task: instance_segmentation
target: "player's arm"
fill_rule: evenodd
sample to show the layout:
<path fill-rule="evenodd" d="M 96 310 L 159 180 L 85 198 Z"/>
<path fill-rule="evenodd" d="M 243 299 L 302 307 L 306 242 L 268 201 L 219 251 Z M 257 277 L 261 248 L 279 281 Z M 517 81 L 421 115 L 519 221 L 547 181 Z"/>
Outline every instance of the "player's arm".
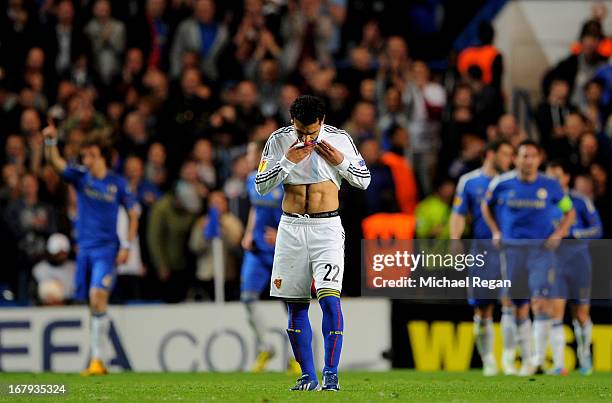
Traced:
<path fill-rule="evenodd" d="M 555 181 L 550 184 L 549 193 L 551 196 L 551 202 L 556 204 L 557 208 L 564 214 L 558 226 L 555 230 L 549 237 L 549 239 L 561 239 L 568 235 L 571 227 L 575 221 L 576 214 L 571 197 L 563 191 L 560 184 L 556 181 Z"/>
<path fill-rule="evenodd" d="M 361 155 L 358 151 L 352 140 L 348 134 L 339 136 L 338 149 L 325 140 L 322 140 L 316 143 L 315 148 L 318 153 L 339 172 L 341 176 L 353 186 L 362 189 L 367 189 L 371 180 L 371 175 Z"/>
<path fill-rule="evenodd" d="M 248 214 L 247 223 L 241 245 L 245 250 L 251 250 L 253 246 L 252 244 L 253 240 L 253 231 L 255 220 L 255 208 L 251 207 Z"/>
<path fill-rule="evenodd" d="M 601 238 L 603 230 L 601 219 L 598 212 L 593 204 L 590 200 L 584 200 L 584 205 L 580 212 L 580 213 L 588 224 L 588 226 L 581 228 L 574 227 L 570 229 L 570 234 L 573 238 L 580 239 L 596 239 Z M 578 210 L 578 206 L 574 207 Z"/>
<path fill-rule="evenodd" d="M 576 212 L 572 205 L 571 199 L 568 196 L 564 196 L 568 199 L 562 200 L 558 205 L 562 212 L 563 212 L 563 216 L 557 229 L 551 234 L 550 238 L 557 238 L 561 239 L 566 236 L 570 232 L 570 228 L 575 221 L 576 216 Z"/>
<path fill-rule="evenodd" d="M 138 235 L 138 229 L 140 213 L 140 206 L 136 201 L 134 195 L 129 190 L 127 186 L 127 182 L 123 181 L 120 187 L 120 204 L 124 206 L 127 212 L 128 218 L 128 224 L 127 239 L 120 244 L 120 249 L 117 258 L 117 264 L 123 264 L 127 262 L 129 256 L 129 252 Z"/>
<path fill-rule="evenodd" d="M 499 190 L 498 185 L 498 180 L 496 177 L 490 184 L 484 199 L 481 204 L 481 210 L 484 219 L 492 233 L 492 240 L 495 245 L 499 245 L 501 238 L 501 232 L 498 224 L 493 213 L 493 209 L 497 201 L 497 195 Z"/>
<path fill-rule="evenodd" d="M 140 213 L 138 209 L 134 208 L 128 211 L 128 231 L 127 242 L 130 246 L 136 239 L 138 233 Z"/>
<path fill-rule="evenodd" d="M 463 233 L 466 225 L 466 216 L 469 210 L 468 201 L 466 197 L 465 186 L 466 185 L 464 177 L 461 177 L 457 186 L 457 190 L 453 202 L 453 207 L 449 224 L 449 235 L 450 239 L 461 239 Z"/>
<path fill-rule="evenodd" d="M 57 172 L 62 173 L 65 171 L 67 164 L 65 160 L 61 156 L 58 149 L 57 144 L 57 129 L 54 124 L 52 120 L 48 120 L 48 126 L 43 129 L 44 143 L 44 152 L 46 160 L 48 161 Z"/>
<path fill-rule="evenodd" d="M 285 154 L 272 135 L 268 140 L 264 148 L 255 181 L 256 191 L 261 195 L 266 194 L 272 190 L 285 179 L 297 164 L 311 153 L 314 147 L 313 145 L 305 146 L 301 146 L 297 145 L 298 141 L 296 140 Z"/>
<path fill-rule="evenodd" d="M 563 214 L 563 216 L 558 226 L 548 238 L 545 244 L 547 248 L 552 249 L 557 248 L 563 238 L 569 234 L 570 227 L 575 223 L 576 213 L 571 199 L 568 194 L 564 194 L 559 184 L 555 182 L 550 190 L 552 197 L 552 202 L 556 204 L 559 209 Z"/>
<path fill-rule="evenodd" d="M 449 234 L 450 238 L 455 240 L 460 239 L 465 229 L 466 218 L 464 215 L 457 213 L 453 211 L 451 214 L 449 225 Z"/>

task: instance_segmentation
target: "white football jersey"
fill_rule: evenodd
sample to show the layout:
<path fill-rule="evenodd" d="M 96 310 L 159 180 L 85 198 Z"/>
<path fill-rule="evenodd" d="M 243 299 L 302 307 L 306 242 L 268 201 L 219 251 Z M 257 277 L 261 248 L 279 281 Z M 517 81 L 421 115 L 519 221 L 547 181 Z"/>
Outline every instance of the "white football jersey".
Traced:
<path fill-rule="evenodd" d="M 363 159 L 349 134 L 345 131 L 323 124 L 316 141 L 324 140 L 340 151 L 346 157 L 339 165 L 333 166 L 329 163 L 314 150 L 308 157 L 295 164 L 285 157 L 286 151 L 299 139 L 293 126 L 284 127 L 272 133 L 265 146 L 256 178 L 256 188 L 259 194 L 267 193 L 280 183 L 297 185 L 319 183 L 330 179 L 340 188 L 342 178 L 346 179 L 351 185 L 365 190 L 370 182 L 370 173 Z"/>

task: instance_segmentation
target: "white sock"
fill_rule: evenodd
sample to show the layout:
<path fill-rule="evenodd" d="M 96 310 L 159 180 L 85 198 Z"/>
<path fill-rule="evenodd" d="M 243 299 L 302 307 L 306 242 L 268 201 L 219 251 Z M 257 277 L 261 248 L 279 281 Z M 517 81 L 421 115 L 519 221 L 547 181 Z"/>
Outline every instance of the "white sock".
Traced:
<path fill-rule="evenodd" d="M 502 307 L 501 326 L 503 342 L 503 349 L 506 354 L 515 354 L 516 350 L 517 342 L 517 326 L 512 307 Z"/>
<path fill-rule="evenodd" d="M 549 338 L 552 351 L 553 359 L 553 366 L 555 369 L 564 368 L 565 366 L 565 355 L 564 355 L 566 344 L 563 323 L 561 320 L 553 320 L 551 328 Z"/>
<path fill-rule="evenodd" d="M 493 357 L 494 335 L 493 319 L 487 319 L 486 321 L 486 325 L 485 329 L 486 337 L 485 348 L 486 352 L 485 357 L 490 356 L 488 357 Z"/>
<path fill-rule="evenodd" d="M 474 332 L 476 343 L 477 348 L 483 362 L 492 355 L 493 345 L 493 323 L 491 319 L 483 319 L 478 316 L 474 316 Z"/>
<path fill-rule="evenodd" d="M 532 356 L 532 331 L 531 320 L 528 318 L 517 321 L 517 325 L 518 343 L 520 347 L 521 351 L 521 359 L 522 365 L 527 364 Z"/>
<path fill-rule="evenodd" d="M 264 339 L 265 337 L 266 328 L 265 324 L 264 317 L 261 312 L 256 301 L 252 301 L 250 302 L 246 302 L 245 305 L 247 312 L 248 320 L 249 324 L 255 335 L 256 341 L 256 347 L 258 352 L 265 351 L 269 351 L 272 349 L 270 344 L 266 343 Z"/>
<path fill-rule="evenodd" d="M 542 366 L 545 360 L 547 343 L 548 342 L 551 323 L 550 317 L 546 315 L 537 315 L 534 321 L 533 331 L 534 343 L 535 350 L 534 353 L 532 363 L 533 366 Z"/>
<path fill-rule="evenodd" d="M 90 343 L 91 353 L 92 359 L 103 359 L 102 350 L 102 345 L 104 338 L 108 333 L 110 323 L 109 318 L 106 312 L 100 313 L 93 313 L 91 317 L 91 326 Z"/>
<path fill-rule="evenodd" d="M 577 344 L 577 354 L 579 361 L 581 367 L 587 364 L 587 363 L 583 361 L 591 356 L 590 348 L 591 344 L 592 334 L 592 323 L 590 319 L 582 326 L 578 320 L 573 321 L 575 337 Z"/>

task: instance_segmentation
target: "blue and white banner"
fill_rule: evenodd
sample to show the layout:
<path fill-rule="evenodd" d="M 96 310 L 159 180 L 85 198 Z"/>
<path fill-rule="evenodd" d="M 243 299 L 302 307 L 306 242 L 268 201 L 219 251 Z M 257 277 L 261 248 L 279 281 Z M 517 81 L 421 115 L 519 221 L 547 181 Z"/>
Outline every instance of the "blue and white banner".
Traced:
<path fill-rule="evenodd" d="M 105 349 L 105 356 L 112 371 L 130 370 L 140 371 L 248 371 L 255 358 L 255 338 L 248 325 L 245 308 L 239 302 L 222 305 L 192 303 L 175 305 L 113 306 L 110 310 L 112 323 Z M 76 372 L 82 370 L 88 361 L 89 315 L 86 307 L 61 307 L 57 308 L 4 308 L 0 310 L 0 371 L 39 372 L 43 371 L 64 372 Z M 390 303 L 383 299 L 353 299 L 344 301 L 345 333 L 340 369 L 385 370 L 390 369 L 390 363 L 380 356 L 391 345 Z M 283 304 L 275 301 L 261 302 L 261 311 L 268 328 L 268 337 L 277 352 L 268 369 L 275 371 L 283 371 L 291 354 L 286 334 L 286 314 Z M 322 363 L 321 311 L 317 303 L 313 301 L 310 311 L 314 337 L 313 344 L 318 364 Z"/>

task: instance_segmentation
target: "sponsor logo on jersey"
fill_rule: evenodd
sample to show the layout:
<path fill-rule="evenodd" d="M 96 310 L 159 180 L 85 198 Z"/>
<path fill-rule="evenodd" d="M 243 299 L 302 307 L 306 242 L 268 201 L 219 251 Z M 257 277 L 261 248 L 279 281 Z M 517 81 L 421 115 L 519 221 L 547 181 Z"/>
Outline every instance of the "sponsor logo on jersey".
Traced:
<path fill-rule="evenodd" d="M 455 196 L 453 203 L 454 206 L 456 207 L 460 206 L 462 202 L 462 198 L 459 196 Z"/>

